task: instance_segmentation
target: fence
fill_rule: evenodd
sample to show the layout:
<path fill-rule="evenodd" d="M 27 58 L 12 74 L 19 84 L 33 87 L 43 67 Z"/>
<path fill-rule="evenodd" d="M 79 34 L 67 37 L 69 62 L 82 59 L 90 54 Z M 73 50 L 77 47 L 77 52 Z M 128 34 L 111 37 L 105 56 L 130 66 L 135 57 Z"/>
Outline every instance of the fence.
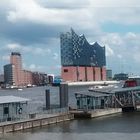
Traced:
<path fill-rule="evenodd" d="M 74 118 L 74 114 L 62 114 L 64 115 L 55 116 L 47 118 L 39 118 L 24 120 L 12 122 L 5 122 L 0 124 L 0 133 L 12 132 L 16 131 L 23 130 L 31 128 L 40 127 L 47 125 L 53 124 L 65 121 L 73 120 Z"/>
<path fill-rule="evenodd" d="M 3 122 L 15 121 L 18 121 L 30 119 L 34 119 L 37 118 L 35 119 L 39 118 L 37 119 L 42 118 L 47 118 L 57 116 L 62 114 L 66 114 L 70 111 L 69 110 L 68 108 L 57 108 L 53 109 L 47 110 L 42 110 L 26 112 L 27 113 L 23 112 L 22 114 L 16 114 L 9 118 L 6 118 L 0 119 L 1 124 Z"/>

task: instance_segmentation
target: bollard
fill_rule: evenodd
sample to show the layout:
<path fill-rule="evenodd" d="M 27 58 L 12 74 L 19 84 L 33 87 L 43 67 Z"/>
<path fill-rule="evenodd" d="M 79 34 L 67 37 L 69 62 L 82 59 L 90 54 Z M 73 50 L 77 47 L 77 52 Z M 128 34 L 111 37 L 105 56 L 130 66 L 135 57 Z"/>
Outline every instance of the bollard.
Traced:
<path fill-rule="evenodd" d="M 67 83 L 63 83 L 61 84 L 60 85 L 59 89 L 60 103 L 60 107 L 63 108 L 68 107 L 68 84 Z"/>
<path fill-rule="evenodd" d="M 48 88 L 45 92 L 46 98 L 46 109 L 49 110 L 50 108 L 50 90 Z"/>

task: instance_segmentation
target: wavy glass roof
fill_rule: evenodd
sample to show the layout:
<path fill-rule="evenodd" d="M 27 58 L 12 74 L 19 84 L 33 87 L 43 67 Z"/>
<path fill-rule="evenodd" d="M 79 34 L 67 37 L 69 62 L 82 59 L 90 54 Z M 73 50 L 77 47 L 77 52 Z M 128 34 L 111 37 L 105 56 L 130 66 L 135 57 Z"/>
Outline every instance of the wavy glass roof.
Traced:
<path fill-rule="evenodd" d="M 87 40 L 85 36 L 83 34 L 81 35 L 77 35 L 73 29 L 71 29 L 71 32 L 63 33 L 60 35 L 61 47 L 61 62 L 63 66 L 96 66 L 101 67 L 106 65 L 105 52 L 105 47 L 100 46 L 96 41 L 94 44 L 90 44 Z"/>

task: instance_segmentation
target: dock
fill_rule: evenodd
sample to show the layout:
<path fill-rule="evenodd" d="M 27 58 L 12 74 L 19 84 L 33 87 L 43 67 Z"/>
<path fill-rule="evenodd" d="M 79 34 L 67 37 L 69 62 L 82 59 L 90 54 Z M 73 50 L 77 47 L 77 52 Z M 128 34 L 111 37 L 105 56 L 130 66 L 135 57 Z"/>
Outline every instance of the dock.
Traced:
<path fill-rule="evenodd" d="M 74 114 L 68 113 L 64 114 L 60 114 L 47 117 L 42 117 L 33 119 L 29 119 L 20 121 L 12 121 L 0 123 L 0 133 L 5 133 L 19 131 L 23 130 L 37 127 L 41 127 L 47 125 L 53 124 L 61 122 L 73 120 L 74 118 Z"/>
<path fill-rule="evenodd" d="M 94 118 L 103 116 L 117 114 L 117 113 L 121 113 L 122 111 L 122 109 L 120 108 L 110 108 L 106 109 L 100 109 L 88 111 L 84 111 L 80 110 L 82 111 L 78 110 L 74 110 L 70 111 L 73 115 L 74 113 L 74 118 Z"/>
<path fill-rule="evenodd" d="M 9 121 L 0 123 L 0 132 L 1 134 L 4 133 L 20 131 L 37 127 L 48 126 L 46 125 L 56 124 L 62 122 L 69 121 L 73 120 L 77 118 L 92 118 L 99 117 L 107 115 L 111 115 L 116 113 L 120 113 L 122 112 L 121 108 L 113 108 L 111 109 L 99 109 L 86 112 L 78 110 L 72 110 L 67 113 L 61 114 L 51 114 L 43 117 L 43 116 L 31 119 L 27 119 L 18 121 Z"/>

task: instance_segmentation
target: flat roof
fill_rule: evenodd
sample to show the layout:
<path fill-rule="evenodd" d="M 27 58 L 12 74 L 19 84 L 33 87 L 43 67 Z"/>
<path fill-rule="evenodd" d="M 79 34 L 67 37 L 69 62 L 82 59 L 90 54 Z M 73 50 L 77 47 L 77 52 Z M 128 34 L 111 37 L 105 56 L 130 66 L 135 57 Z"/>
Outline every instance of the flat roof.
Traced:
<path fill-rule="evenodd" d="M 135 86 L 137 87 L 132 87 L 120 88 L 113 90 L 114 93 L 124 92 L 135 91 L 140 91 L 140 86 Z"/>
<path fill-rule="evenodd" d="M 29 101 L 29 99 L 15 96 L 0 96 L 0 104 L 12 103 L 25 102 Z"/>
<path fill-rule="evenodd" d="M 140 91 L 140 86 L 135 86 L 137 87 L 133 87 L 119 88 L 115 88 L 101 89 L 94 89 L 89 91 L 94 92 L 105 94 L 109 94 L 122 93 L 128 92 L 133 91 L 131 92 L 136 91 Z"/>
<path fill-rule="evenodd" d="M 60 84 L 68 84 L 68 86 L 75 86 L 88 85 L 98 85 L 111 84 L 117 84 L 121 82 L 117 81 L 90 81 L 82 82 L 84 81 L 80 81 L 78 82 L 63 82 Z"/>
<path fill-rule="evenodd" d="M 80 95 L 86 96 L 99 97 L 108 97 L 110 95 L 107 94 L 99 93 L 91 91 L 83 91 L 81 92 L 75 92 L 75 94 Z"/>

